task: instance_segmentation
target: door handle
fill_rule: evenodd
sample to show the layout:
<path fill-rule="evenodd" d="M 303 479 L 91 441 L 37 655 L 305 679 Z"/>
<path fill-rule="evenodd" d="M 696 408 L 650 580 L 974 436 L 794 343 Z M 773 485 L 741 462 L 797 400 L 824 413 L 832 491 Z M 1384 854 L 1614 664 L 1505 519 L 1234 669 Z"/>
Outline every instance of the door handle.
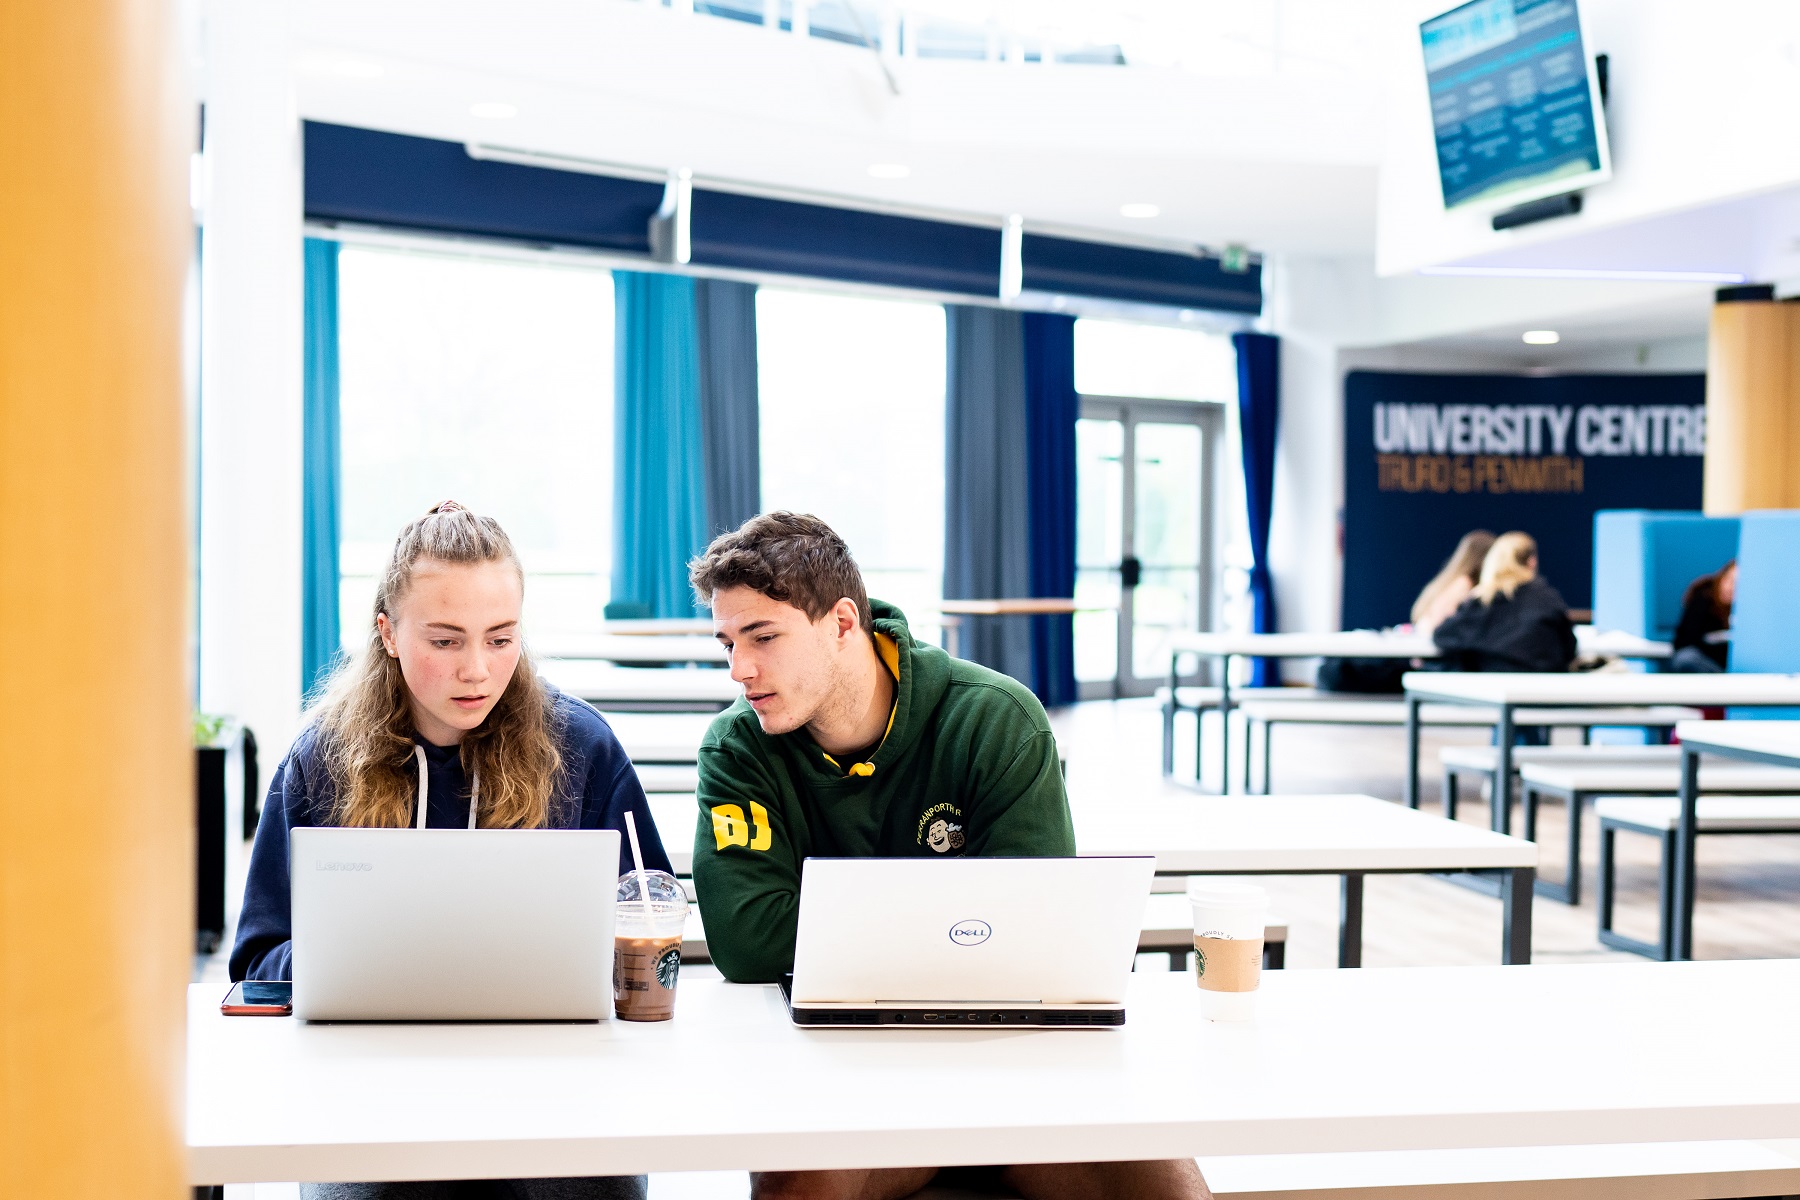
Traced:
<path fill-rule="evenodd" d="M 1127 556 L 1122 561 L 1119 567 L 1122 587 L 1129 589 L 1139 586 L 1142 574 L 1142 563 L 1137 557 Z"/>

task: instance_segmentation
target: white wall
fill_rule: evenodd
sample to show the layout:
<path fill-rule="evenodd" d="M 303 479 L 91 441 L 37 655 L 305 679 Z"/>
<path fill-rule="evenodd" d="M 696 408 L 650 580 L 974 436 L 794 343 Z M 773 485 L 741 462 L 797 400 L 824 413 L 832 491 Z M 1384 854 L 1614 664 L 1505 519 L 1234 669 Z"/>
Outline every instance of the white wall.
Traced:
<path fill-rule="evenodd" d="M 230 714 L 254 728 L 266 765 L 278 760 L 296 729 L 300 710 L 302 217 L 300 138 L 293 93 L 287 4 L 215 0 L 206 6 L 206 186 L 203 200 L 200 539 L 200 705 L 205 711 Z"/>

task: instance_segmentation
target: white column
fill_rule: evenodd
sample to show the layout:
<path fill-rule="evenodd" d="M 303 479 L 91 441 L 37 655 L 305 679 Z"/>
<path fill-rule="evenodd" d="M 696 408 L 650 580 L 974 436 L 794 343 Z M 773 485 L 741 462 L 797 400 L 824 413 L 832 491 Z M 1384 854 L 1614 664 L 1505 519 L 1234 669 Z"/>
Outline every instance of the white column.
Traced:
<path fill-rule="evenodd" d="M 206 103 L 200 434 L 200 706 L 206 711 L 230 714 L 255 729 L 267 773 L 297 729 L 300 707 L 302 399 L 302 179 L 300 130 L 293 87 L 288 4 L 211 0 L 205 7 Z"/>

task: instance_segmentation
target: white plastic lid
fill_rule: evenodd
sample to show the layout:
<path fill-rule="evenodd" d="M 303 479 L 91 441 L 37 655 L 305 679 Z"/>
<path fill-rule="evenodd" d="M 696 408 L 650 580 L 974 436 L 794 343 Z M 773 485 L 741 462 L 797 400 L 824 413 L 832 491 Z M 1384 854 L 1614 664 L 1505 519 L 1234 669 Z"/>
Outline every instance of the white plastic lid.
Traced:
<path fill-rule="evenodd" d="M 1187 885 L 1187 894 L 1191 903 L 1215 908 L 1248 910 L 1267 907 L 1268 902 L 1267 889 L 1257 885 L 1209 879 L 1205 877 L 1189 877 Z"/>

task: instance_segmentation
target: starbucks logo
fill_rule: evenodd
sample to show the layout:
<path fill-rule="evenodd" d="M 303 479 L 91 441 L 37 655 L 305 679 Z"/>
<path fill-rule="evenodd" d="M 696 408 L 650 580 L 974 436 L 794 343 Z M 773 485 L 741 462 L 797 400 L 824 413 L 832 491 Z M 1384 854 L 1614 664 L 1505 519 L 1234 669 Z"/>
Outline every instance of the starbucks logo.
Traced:
<path fill-rule="evenodd" d="M 678 946 L 670 946 L 658 958 L 655 965 L 655 973 L 658 983 L 666 990 L 676 989 L 680 960 L 680 951 Z"/>
<path fill-rule="evenodd" d="M 1194 951 L 1194 955 L 1196 964 L 1196 973 L 1200 976 L 1204 976 L 1206 969 L 1206 956 L 1204 950 L 1196 947 Z"/>

